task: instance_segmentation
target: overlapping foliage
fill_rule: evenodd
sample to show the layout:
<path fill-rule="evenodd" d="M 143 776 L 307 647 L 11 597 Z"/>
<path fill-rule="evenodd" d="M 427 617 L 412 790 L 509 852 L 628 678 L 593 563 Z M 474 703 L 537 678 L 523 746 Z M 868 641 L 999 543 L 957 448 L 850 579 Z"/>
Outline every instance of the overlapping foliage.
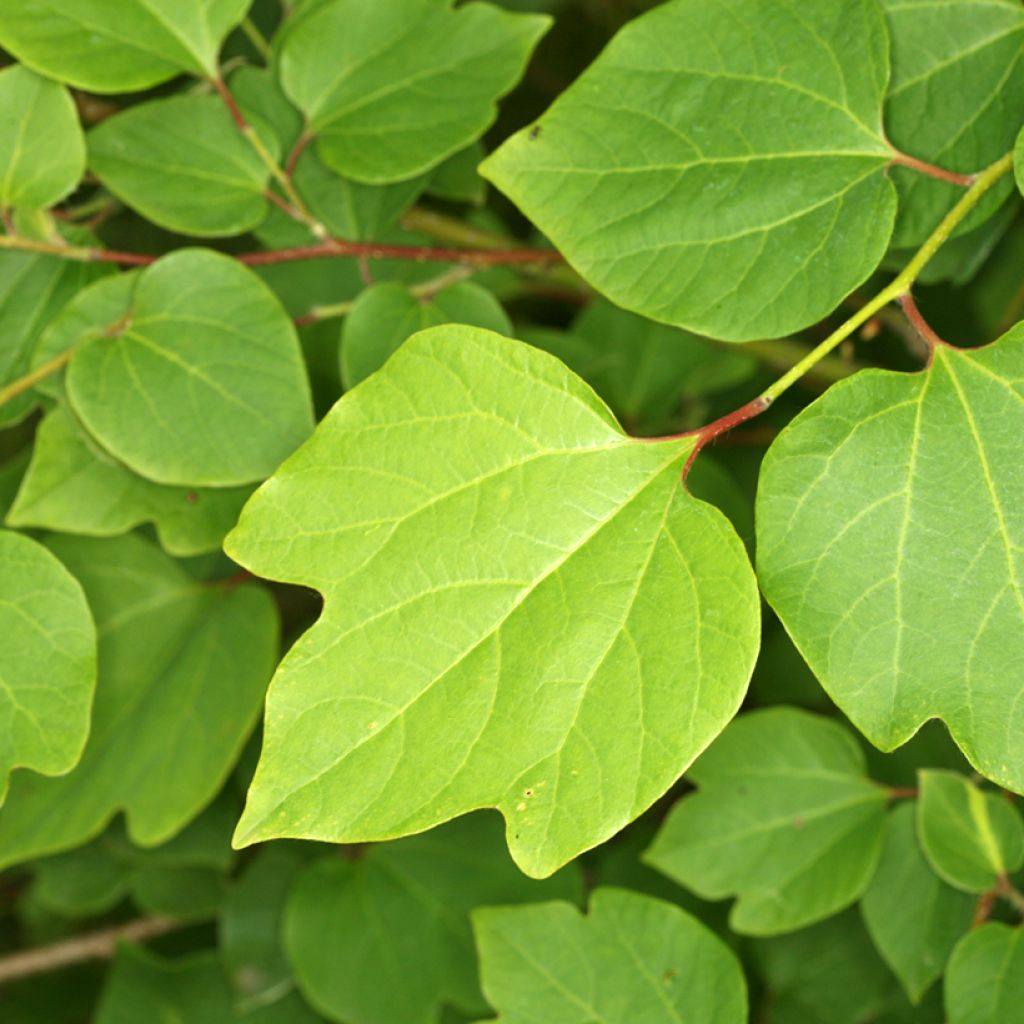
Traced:
<path fill-rule="evenodd" d="M 857 1024 L 1024 1023 L 1024 700 L 1024 323 L 1024 7 L 1016 0 L 495 0 L 3 0 L 0 16 L 0 1000 L 4 1023 L 90 1021 L 586 1024 Z"/>

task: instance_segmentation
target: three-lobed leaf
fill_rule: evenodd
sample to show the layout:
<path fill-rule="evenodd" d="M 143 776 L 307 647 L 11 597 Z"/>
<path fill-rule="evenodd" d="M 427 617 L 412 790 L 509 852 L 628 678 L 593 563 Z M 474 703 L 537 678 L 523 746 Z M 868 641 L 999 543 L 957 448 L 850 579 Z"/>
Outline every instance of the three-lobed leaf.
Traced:
<path fill-rule="evenodd" d="M 302 111 L 324 162 L 339 173 L 366 183 L 394 182 L 425 172 L 478 138 L 496 117 L 496 101 L 517 82 L 534 47 L 551 22 L 547 17 L 511 13 L 481 1 L 452 8 L 452 0 L 326 0 L 298 13 L 283 35 L 279 56 L 281 84 L 289 97 Z"/>
<path fill-rule="evenodd" d="M 283 835 L 352 843 L 414 833 L 476 808 L 496 807 L 504 814 L 512 856 L 527 874 L 542 876 L 615 833 L 659 797 L 732 717 L 745 691 L 757 648 L 759 613 L 756 587 L 741 542 L 722 514 L 688 495 L 679 478 L 695 443 L 690 436 L 651 444 L 626 437 L 594 393 L 546 353 L 482 330 L 455 326 L 430 329 L 411 338 L 378 373 L 341 399 L 305 445 L 253 496 L 225 545 L 231 557 L 260 576 L 313 587 L 326 596 L 323 616 L 283 660 L 269 694 L 264 750 L 235 841 L 242 845 Z"/>
<path fill-rule="evenodd" d="M 586 917 L 571 905 L 560 901 L 519 908 L 478 909 L 472 916 L 480 954 L 483 991 L 499 1014 L 495 1024 L 618 1024 L 626 1020 L 657 1024 L 743 1024 L 747 1019 L 747 995 L 744 974 L 733 952 L 703 924 L 671 903 L 615 888 L 599 888 L 591 896 Z"/>
<path fill-rule="evenodd" d="M 812 4 L 781 4 L 773 0 L 674 0 L 627 24 L 595 62 L 534 125 L 512 137 L 482 164 L 481 172 L 512 199 L 596 289 L 627 309 L 710 336 L 736 341 L 778 336 L 819 321 L 878 266 L 888 242 L 896 207 L 895 192 L 884 171 L 893 154 L 883 134 L 882 105 L 889 74 L 888 37 L 876 0 L 817 0 Z"/>
<path fill-rule="evenodd" d="M 700 789 L 677 803 L 644 858 L 648 863 L 706 899 L 738 896 L 729 918 L 732 929 L 743 934 L 768 935 L 791 931 L 837 913 L 860 897 L 869 883 L 880 856 L 885 832 L 887 792 L 866 777 L 863 753 L 852 735 L 837 722 L 796 709 L 779 707 L 749 713 L 733 721 L 687 773 Z"/>
<path fill-rule="evenodd" d="M 253 0 L 101 0 L 5 0 L 0 10 L 0 45 L 27 66 L 43 74 L 91 92 L 110 93 L 144 90 L 185 72 L 215 78 L 221 41 L 245 14 Z"/>
<path fill-rule="evenodd" d="M 770 448 L 762 467 L 757 503 L 758 572 L 761 589 L 830 696 L 874 745 L 886 751 L 903 744 L 931 717 L 941 718 L 972 765 L 999 784 L 1024 792 L 1024 718 L 1016 667 L 1024 656 L 1024 483 L 1020 470 L 1017 438 L 1024 424 L 1024 329 L 1017 327 L 991 346 L 968 351 L 938 346 L 929 367 L 916 374 L 869 369 L 834 386 L 787 426 Z"/>
<path fill-rule="evenodd" d="M 96 631 L 86 597 L 77 581 L 58 559 L 35 540 L 0 529 L 0 746 L 0 805 L 7 792 L 10 772 L 16 768 L 27 768 L 45 775 L 60 775 L 72 769 L 80 757 L 89 731 L 91 706 L 96 679 Z"/>
<path fill-rule="evenodd" d="M 0 71 L 0 210 L 14 207 L 47 208 L 63 199 L 76 188 L 85 171 L 85 142 L 73 100 L 64 87 L 25 68 L 15 65 Z"/>

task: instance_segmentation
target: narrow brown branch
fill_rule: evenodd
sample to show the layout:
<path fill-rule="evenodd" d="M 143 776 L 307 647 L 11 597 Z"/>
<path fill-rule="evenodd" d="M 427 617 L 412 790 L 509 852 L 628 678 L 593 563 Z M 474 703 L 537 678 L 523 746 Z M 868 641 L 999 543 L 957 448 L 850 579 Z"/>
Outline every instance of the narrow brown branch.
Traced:
<path fill-rule="evenodd" d="M 287 159 L 284 169 L 284 173 L 289 179 L 293 178 L 301 154 L 313 139 L 313 136 L 309 133 L 304 131 L 297 141 Z"/>
<path fill-rule="evenodd" d="M 1024 894 L 1013 885 L 1005 874 L 1001 874 L 997 880 L 996 891 L 999 896 L 1005 900 L 1024 918 Z"/>
<path fill-rule="evenodd" d="M 897 152 L 892 162 L 896 165 L 904 166 L 931 177 L 966 188 L 971 186 L 976 179 L 976 175 L 953 172 L 913 157 L 901 152 Z"/>
<path fill-rule="evenodd" d="M 915 787 L 889 787 L 888 791 L 890 799 L 914 799 L 918 797 L 920 791 Z"/>
<path fill-rule="evenodd" d="M 520 249 L 493 250 L 455 249 L 426 246 L 394 245 L 348 242 L 331 239 L 318 244 L 261 252 L 242 254 L 237 259 L 250 266 L 266 265 L 301 260 L 345 257 L 404 260 L 419 262 L 448 262 L 480 267 L 502 265 L 536 265 L 562 263 L 562 255 L 552 250 Z"/>
<path fill-rule="evenodd" d="M 82 935 L 66 941 L 21 952 L 0 958 L 0 985 L 95 959 L 112 958 L 120 941 L 144 942 L 185 927 L 187 923 L 160 918 L 142 918 L 127 924 Z"/>
<path fill-rule="evenodd" d="M 973 916 L 971 924 L 972 929 L 978 927 L 986 922 L 989 918 L 993 909 L 997 896 L 997 891 L 994 889 L 981 894 L 978 899 Z"/>

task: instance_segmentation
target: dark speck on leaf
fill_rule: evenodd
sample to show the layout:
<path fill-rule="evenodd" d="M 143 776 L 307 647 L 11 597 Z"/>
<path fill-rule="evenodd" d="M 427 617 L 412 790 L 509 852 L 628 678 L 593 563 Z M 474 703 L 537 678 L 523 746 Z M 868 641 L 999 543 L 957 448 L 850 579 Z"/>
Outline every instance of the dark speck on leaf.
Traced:
<path fill-rule="evenodd" d="M 535 124 L 530 130 L 528 136 L 530 140 L 534 140 L 538 138 L 541 132 L 541 124 Z"/>
<path fill-rule="evenodd" d="M 186 496 L 186 501 L 190 504 L 195 504 L 198 502 L 199 498 L 198 494 L 194 492 L 189 492 Z"/>
<path fill-rule="evenodd" d="M 793 820 L 793 827 L 798 830 L 802 829 L 805 823 L 803 818 L 800 816 L 796 816 Z"/>

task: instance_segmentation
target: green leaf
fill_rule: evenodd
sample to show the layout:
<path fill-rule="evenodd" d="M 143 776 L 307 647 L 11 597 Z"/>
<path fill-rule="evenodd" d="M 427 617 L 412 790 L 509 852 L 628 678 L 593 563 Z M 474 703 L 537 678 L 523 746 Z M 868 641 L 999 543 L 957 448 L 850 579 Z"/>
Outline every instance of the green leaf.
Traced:
<path fill-rule="evenodd" d="M 971 173 L 984 169 L 1010 149 L 1024 117 L 1024 10 L 1016 0 L 882 0 L 892 42 L 892 77 L 885 107 L 885 121 L 889 140 L 905 153 L 953 172 Z M 893 245 L 908 248 L 921 244 L 963 192 L 963 188 L 907 168 L 893 167 L 892 176 L 900 198 Z M 1008 178 L 991 190 L 972 214 L 958 225 L 957 234 L 972 230 L 991 216 L 1013 188 Z"/>
<path fill-rule="evenodd" d="M 420 298 L 398 283 L 388 282 L 368 288 L 360 294 L 344 322 L 341 340 L 341 378 L 346 389 L 350 389 L 381 368 L 392 354 L 412 335 L 425 328 L 452 323 L 488 329 L 507 336 L 512 335 L 512 326 L 504 310 L 492 293 L 471 282 L 456 283 L 425 299 Z"/>
<path fill-rule="evenodd" d="M 33 352 L 44 329 L 75 295 L 90 282 L 113 273 L 112 267 L 66 261 L 57 258 L 7 250 L 0 252 L 0 387 L 11 383 L 27 374 L 33 361 Z M 26 393 L 0 407 L 0 427 L 7 426 L 20 420 L 36 405 L 36 395 Z"/>
<path fill-rule="evenodd" d="M 253 0 L 118 0 L 113 4 L 108 0 L 4 0 L 0 13 L 0 45 L 26 65 L 43 74 L 91 92 L 112 93 L 144 90 L 184 72 L 207 77 L 216 76 L 218 52 L 223 38 L 242 18 Z"/>
<path fill-rule="evenodd" d="M 226 1024 L 243 1021 L 247 1024 L 314 1024 L 320 1019 L 294 994 L 270 1006 L 243 1013 L 233 1008 L 229 989 L 215 952 L 204 952 L 171 962 L 126 944 L 119 948 L 94 1020 L 96 1024 L 139 1024 L 143 1022 L 186 1022 L 190 1024 Z"/>
<path fill-rule="evenodd" d="M 309 130 L 316 136 L 319 155 L 335 172 L 373 184 L 397 181 L 425 172 L 479 137 L 496 118 L 496 101 L 516 84 L 536 43 L 551 23 L 548 17 L 511 14 L 485 3 L 473 3 L 451 10 L 452 0 L 398 0 L 369 4 L 359 0 L 325 0 L 298 14 L 286 30 L 279 53 L 280 77 L 284 90 L 306 116 Z"/>
<path fill-rule="evenodd" d="M 710 395 L 739 385 L 750 379 L 758 369 L 755 361 L 741 351 L 725 350 L 696 335 L 633 315 L 602 300 L 589 305 L 574 321 L 567 335 L 547 331 L 528 338 L 558 357 L 592 385 L 632 433 L 653 434 L 669 432 L 685 403 L 701 403 Z"/>
<path fill-rule="evenodd" d="M 687 773 L 700 790 L 677 803 L 645 857 L 647 862 L 707 900 L 738 896 L 730 916 L 731 929 L 743 934 L 770 935 L 791 931 L 836 913 L 862 896 L 877 865 L 885 835 L 887 791 L 866 778 L 863 752 L 848 731 L 835 721 L 792 708 L 771 708 L 746 714 L 732 723 Z"/>
<path fill-rule="evenodd" d="M 221 879 L 233 860 L 228 839 L 238 813 L 234 801 L 221 797 L 170 842 L 144 850 L 131 844 L 120 821 L 114 822 L 102 835 L 83 847 L 42 860 L 34 867 L 33 896 L 48 909 L 67 917 L 86 917 L 104 913 L 131 893 L 136 905 L 149 912 L 175 917 L 210 916 L 211 902 L 203 899 L 212 879 L 219 898 Z"/>
<path fill-rule="evenodd" d="M 1017 184 L 1020 191 L 1024 194 L 1024 129 L 1018 134 L 1014 150 L 1014 171 Z"/>
<path fill-rule="evenodd" d="M 277 1002 L 293 990 L 292 974 L 284 951 L 282 933 L 285 903 L 295 878 L 320 848 L 313 844 L 278 842 L 263 847 L 232 887 L 224 903 L 219 922 L 219 945 L 223 962 L 240 1011 L 247 1012 L 256 1007 Z"/>
<path fill-rule="evenodd" d="M 884 171 L 893 154 L 882 133 L 882 103 L 889 73 L 886 28 L 875 0 L 816 0 L 814 4 L 781 5 L 774 0 L 674 0 L 629 23 L 583 76 L 531 127 L 515 135 L 482 164 L 481 173 L 516 202 L 588 282 L 619 305 L 646 316 L 731 342 L 780 336 L 820 320 L 877 267 L 886 248 L 896 208 L 895 192 Z"/>
<path fill-rule="evenodd" d="M 885 845 L 877 871 L 863 898 L 861 906 L 866 926 L 879 953 L 900 980 L 909 998 L 916 1003 L 942 974 L 954 945 L 971 925 L 975 903 L 972 898 L 950 887 L 937 877 L 922 853 L 916 834 L 914 804 L 906 803 L 891 814 Z"/>
<path fill-rule="evenodd" d="M 626 1020 L 656 1024 L 744 1024 L 747 1020 L 747 988 L 739 962 L 729 948 L 699 921 L 667 902 L 607 887 L 593 892 L 587 917 L 567 903 L 556 902 L 519 908 L 481 909 L 472 916 L 482 964 L 482 986 L 489 1001 L 499 1011 L 499 1024 L 617 1024 Z"/>
<path fill-rule="evenodd" d="M 76 188 L 85 171 L 85 144 L 74 103 L 65 88 L 22 67 L 13 66 L 0 71 L 0 208 L 22 207 L 47 208 L 56 204 Z"/>
<path fill-rule="evenodd" d="M 469 912 L 477 905 L 506 904 L 558 898 L 578 901 L 582 892 L 580 871 L 570 868 L 541 883 L 521 875 L 504 850 L 501 823 L 493 816 L 477 815 L 452 822 L 424 835 L 374 846 L 354 860 L 328 855 L 306 869 L 292 888 L 287 905 L 284 938 L 298 987 L 308 1001 L 329 1019 L 351 1024 L 434 1024 L 444 1003 L 471 1014 L 486 1014 L 487 1006 L 480 994 Z"/>
<path fill-rule="evenodd" d="M 761 589 L 828 693 L 875 746 L 889 751 L 907 741 L 928 718 L 941 718 L 973 767 L 1009 789 L 1024 791 L 1024 707 L 1018 701 L 1017 665 L 1024 659 L 1024 496 L 1016 436 L 1024 430 L 1024 328 L 1018 327 L 990 347 L 962 351 L 940 345 L 928 369 L 912 375 L 871 369 L 838 383 L 793 421 L 773 443 L 762 466 L 757 507 L 758 563 Z"/>
<path fill-rule="evenodd" d="M 875 950 L 858 914 L 853 909 L 794 934 L 753 942 L 750 949 L 764 984 L 765 1019 L 773 1024 L 892 1024 L 912 1021 L 916 1024 L 938 1024 L 942 1014 L 929 1003 L 906 1016 L 899 1011 L 910 1009 L 895 980 Z"/>
<path fill-rule="evenodd" d="M 220 97 L 192 95 L 153 100 L 132 107 L 100 123 L 88 134 L 89 168 L 112 193 L 149 220 L 169 230 L 195 236 L 221 237 L 239 234 L 254 228 L 265 218 L 269 204 L 265 197 L 271 173 L 253 147 L 238 129 Z M 268 128 L 258 131 L 269 153 L 276 159 L 280 156 L 276 138 Z"/>
<path fill-rule="evenodd" d="M 99 637 L 99 675 L 88 744 L 75 770 L 57 779 L 15 778 L 0 817 L 0 866 L 74 847 L 99 834 L 119 809 L 125 811 L 130 839 L 139 846 L 153 846 L 174 836 L 210 802 L 226 777 L 256 719 L 278 648 L 277 616 L 270 596 L 256 585 L 200 585 L 155 546 L 132 534 L 112 541 L 55 536 L 47 544 L 81 581 L 96 620 Z"/>
<path fill-rule="evenodd" d="M 970 932 L 959 944 L 950 961 L 945 983 L 945 1003 L 950 1024 L 1024 1024 L 1024 929 L 996 923 L 988 923 Z"/>
<path fill-rule="evenodd" d="M 187 489 L 156 484 L 136 474 L 98 447 L 64 406 L 56 406 L 38 425 L 32 460 L 7 519 L 8 525 L 100 537 L 117 536 L 145 522 L 154 522 L 162 547 L 171 554 L 184 557 L 219 549 L 226 533 L 234 526 L 243 505 L 252 491 L 252 487 Z"/>
<path fill-rule="evenodd" d="M 432 195 L 446 200 L 471 203 L 475 205 L 482 205 L 486 197 L 486 183 L 476 170 L 486 154 L 483 145 L 479 140 L 453 154 L 435 168 L 430 177 L 428 192 Z"/>
<path fill-rule="evenodd" d="M 7 791 L 11 770 L 24 767 L 49 776 L 67 773 L 79 760 L 89 732 L 90 712 L 96 678 L 96 632 L 83 589 L 57 558 L 33 539 L 0 529 L 0 679 L 0 805 Z"/>
<path fill-rule="evenodd" d="M 956 772 L 922 771 L 920 775 L 920 799 L 918 805 L 918 834 L 924 853 L 935 872 L 952 886 L 970 893 L 983 893 L 995 887 L 1000 878 L 1024 865 L 1024 822 L 1015 808 L 998 794 L 981 790 Z"/>
<path fill-rule="evenodd" d="M 291 649 L 270 691 L 265 746 L 235 843 L 287 836 L 354 842 L 414 833 L 479 807 L 501 809 L 513 858 L 526 873 L 541 877 L 618 831 L 662 794 L 733 715 L 744 694 L 757 650 L 759 599 L 741 543 L 721 513 L 689 496 L 679 481 L 693 438 L 646 443 L 627 438 L 588 387 L 546 353 L 479 329 L 451 326 L 418 333 L 375 375 L 339 401 L 308 443 L 251 499 L 225 546 L 233 558 L 262 577 L 314 586 L 326 596 L 320 622 Z"/>
<path fill-rule="evenodd" d="M 278 300 L 253 272 L 227 256 L 207 250 L 178 250 L 140 273 L 124 321 L 106 329 L 101 336 L 76 349 L 65 378 L 70 404 L 83 425 L 110 454 L 147 479 L 169 485 L 225 487 L 263 479 L 308 435 L 312 427 L 311 396 L 294 329 Z"/>

